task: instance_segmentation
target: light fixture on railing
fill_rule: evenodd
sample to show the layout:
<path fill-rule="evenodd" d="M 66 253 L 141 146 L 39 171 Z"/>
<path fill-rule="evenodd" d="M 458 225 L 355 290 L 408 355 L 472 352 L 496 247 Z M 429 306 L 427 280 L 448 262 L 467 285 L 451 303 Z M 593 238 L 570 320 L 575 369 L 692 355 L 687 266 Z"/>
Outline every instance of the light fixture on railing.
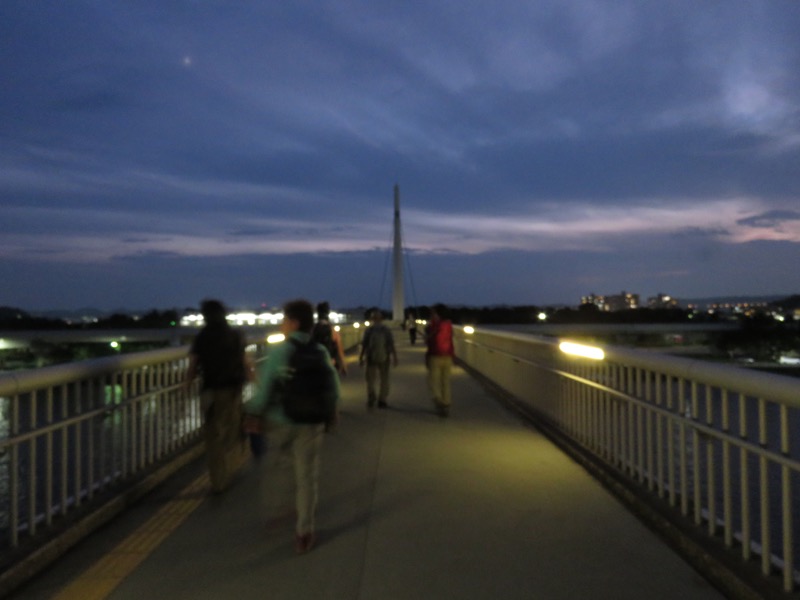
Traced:
<path fill-rule="evenodd" d="M 601 348 L 570 342 L 561 342 L 559 345 L 559 349 L 566 354 L 597 360 L 603 360 L 605 355 L 603 350 Z"/>
<path fill-rule="evenodd" d="M 285 340 L 285 335 L 281 333 L 275 333 L 277 334 L 272 334 L 267 337 L 267 343 L 272 344 L 280 343 L 281 342 Z"/>
<path fill-rule="evenodd" d="M 463 327 L 463 332 L 466 334 L 470 335 L 474 333 L 475 332 L 474 327 L 468 325 Z"/>

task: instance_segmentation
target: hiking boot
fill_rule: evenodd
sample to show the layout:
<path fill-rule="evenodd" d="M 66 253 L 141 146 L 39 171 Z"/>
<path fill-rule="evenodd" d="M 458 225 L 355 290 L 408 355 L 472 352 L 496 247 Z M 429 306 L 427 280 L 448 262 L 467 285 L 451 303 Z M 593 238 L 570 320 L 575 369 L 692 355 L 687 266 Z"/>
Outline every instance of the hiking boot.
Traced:
<path fill-rule="evenodd" d="M 315 541 L 315 537 L 313 533 L 308 533 L 300 535 L 296 533 L 295 540 L 295 550 L 297 554 L 302 554 L 306 553 L 312 549 L 314 545 Z"/>

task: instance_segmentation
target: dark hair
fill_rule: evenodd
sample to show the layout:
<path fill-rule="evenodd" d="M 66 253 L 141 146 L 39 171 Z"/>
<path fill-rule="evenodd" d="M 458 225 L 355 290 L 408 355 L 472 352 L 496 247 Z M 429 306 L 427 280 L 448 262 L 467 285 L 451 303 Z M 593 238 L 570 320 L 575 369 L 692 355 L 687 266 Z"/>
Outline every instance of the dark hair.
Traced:
<path fill-rule="evenodd" d="M 318 320 L 323 320 L 328 319 L 330 311 L 330 306 L 328 302 L 322 302 L 317 305 L 316 309 L 317 311 L 317 316 Z"/>
<path fill-rule="evenodd" d="M 447 318 L 448 312 L 447 306 L 441 303 L 438 303 L 433 305 L 432 309 L 439 317 L 443 319 Z"/>
<path fill-rule="evenodd" d="M 207 324 L 217 324 L 226 323 L 226 310 L 224 305 L 220 301 L 212 299 L 206 299 L 201 302 L 201 313 L 204 319 Z"/>
<path fill-rule="evenodd" d="M 284 318 L 297 321 L 299 325 L 299 331 L 309 333 L 312 331 L 314 324 L 314 311 L 313 307 L 309 301 L 302 299 L 297 299 L 285 303 L 283 307 Z"/>

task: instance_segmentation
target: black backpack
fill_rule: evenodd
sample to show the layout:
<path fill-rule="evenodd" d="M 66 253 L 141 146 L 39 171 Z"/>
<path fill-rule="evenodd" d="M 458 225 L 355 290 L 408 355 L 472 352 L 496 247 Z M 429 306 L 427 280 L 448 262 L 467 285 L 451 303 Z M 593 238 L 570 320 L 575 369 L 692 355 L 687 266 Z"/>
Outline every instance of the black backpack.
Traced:
<path fill-rule="evenodd" d="M 276 381 L 277 393 L 285 413 L 293 422 L 306 424 L 327 423 L 333 419 L 335 411 L 335 373 L 331 367 L 329 354 L 313 340 L 303 343 L 289 337 L 289 342 L 295 347 L 288 364 L 288 375 Z"/>

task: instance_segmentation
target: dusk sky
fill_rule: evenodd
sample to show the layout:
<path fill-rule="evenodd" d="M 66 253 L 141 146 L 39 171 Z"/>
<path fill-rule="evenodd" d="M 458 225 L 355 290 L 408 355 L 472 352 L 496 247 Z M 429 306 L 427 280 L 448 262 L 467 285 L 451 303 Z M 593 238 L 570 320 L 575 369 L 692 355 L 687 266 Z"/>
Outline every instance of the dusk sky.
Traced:
<path fill-rule="evenodd" d="M 1 0 L 0 13 L 0 304 L 30 310 L 89 307 L 142 309 L 196 306 L 205 297 L 218 297 L 232 307 L 276 306 L 293 297 L 330 301 L 334 308 L 376 304 L 391 307 L 390 245 L 392 241 L 393 185 L 400 186 L 408 304 L 579 304 L 581 295 L 635 292 L 646 298 L 661 292 L 683 297 L 800 294 L 800 2 L 793 0 L 684 1 L 504 0 L 391 1 L 99 0 Z"/>

